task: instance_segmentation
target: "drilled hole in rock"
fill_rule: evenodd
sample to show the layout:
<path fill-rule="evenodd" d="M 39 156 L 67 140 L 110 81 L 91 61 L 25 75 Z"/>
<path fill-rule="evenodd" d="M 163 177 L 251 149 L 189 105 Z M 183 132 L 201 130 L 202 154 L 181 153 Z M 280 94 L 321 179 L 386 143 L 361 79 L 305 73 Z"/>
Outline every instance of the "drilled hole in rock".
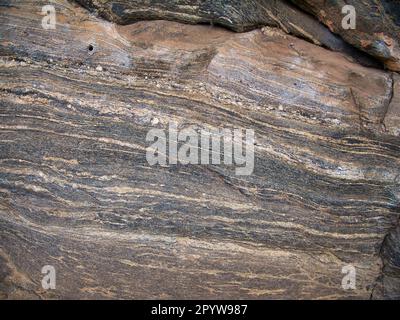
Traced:
<path fill-rule="evenodd" d="M 94 48 L 94 46 L 90 44 L 88 47 L 89 52 L 93 52 Z"/>

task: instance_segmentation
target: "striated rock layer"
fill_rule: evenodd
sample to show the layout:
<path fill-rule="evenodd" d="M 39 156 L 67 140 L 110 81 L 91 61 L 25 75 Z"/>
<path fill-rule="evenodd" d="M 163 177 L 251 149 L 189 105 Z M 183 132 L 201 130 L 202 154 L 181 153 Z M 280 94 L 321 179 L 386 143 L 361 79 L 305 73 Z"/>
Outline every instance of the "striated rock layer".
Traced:
<path fill-rule="evenodd" d="M 221 25 L 230 29 L 241 32 L 264 26 L 278 27 L 288 33 L 307 39 L 315 44 L 322 45 L 336 51 L 345 52 L 350 54 L 363 64 L 370 65 L 372 62 L 355 49 L 355 47 L 382 61 L 389 70 L 400 71 L 400 3 L 396 0 L 386 0 L 382 1 L 370 0 L 361 1 L 357 0 L 346 1 L 342 0 L 327 1 L 319 0 L 217 0 L 173 0 L 169 1 L 155 0 L 150 1 L 138 0 L 105 0 L 101 1 L 91 0 L 75 0 L 87 8 L 96 12 L 110 21 L 120 24 L 128 24 L 143 20 L 163 19 L 189 23 L 208 23 Z M 341 9 L 346 5 L 352 5 L 355 10 L 356 29 L 343 29 L 342 22 L 346 15 Z"/>
<path fill-rule="evenodd" d="M 204 25 L 189 25 L 165 21 L 150 21 L 121 26 L 95 18 L 82 8 L 68 1 L 54 1 L 57 11 L 57 30 L 41 29 L 41 7 L 46 1 L 10 1 L 0 9 L 2 37 L 0 55 L 0 298 L 233 298 L 280 299 L 399 298 L 399 206 L 400 192 L 399 77 L 388 72 L 364 67 L 349 60 L 347 56 L 327 50 L 270 28 L 241 33 Z M 254 174 L 238 177 L 231 165 L 182 165 L 150 166 L 146 160 L 146 133 L 153 128 L 167 128 L 171 121 L 183 128 L 190 126 L 254 129 L 256 133 Z M 56 290 L 43 290 L 41 268 L 45 265 L 53 265 L 58 273 Z M 357 272 L 355 290 L 342 289 L 342 267 L 353 265 Z"/>
<path fill-rule="evenodd" d="M 385 62 L 386 68 L 396 71 L 400 71 L 400 2 L 397 0 L 370 0 L 366 1 L 352 0 L 351 1 L 337 0 L 327 2 L 323 0 L 291 0 L 295 3 L 318 18 L 323 23 L 333 32 L 340 35 L 345 41 L 360 49 Z M 342 9 L 345 5 L 351 5 L 355 8 L 356 18 L 356 28 L 345 30 L 342 26 L 342 22 L 343 18 Z"/>

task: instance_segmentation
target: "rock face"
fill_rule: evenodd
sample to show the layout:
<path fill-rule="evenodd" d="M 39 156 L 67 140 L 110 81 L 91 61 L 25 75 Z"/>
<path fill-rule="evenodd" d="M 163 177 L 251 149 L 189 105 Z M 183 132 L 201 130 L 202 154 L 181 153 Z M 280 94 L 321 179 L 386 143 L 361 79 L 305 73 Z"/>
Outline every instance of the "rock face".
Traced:
<path fill-rule="evenodd" d="M 353 46 L 384 62 L 386 67 L 391 70 L 400 71 L 400 4 L 396 1 L 390 0 L 380 1 L 372 0 L 362 1 L 354 0 L 350 1 L 338 0 L 331 1 L 317 0 L 291 0 L 297 7 L 285 0 L 217 0 L 174 0 L 170 1 L 154 0 L 150 1 L 136 0 L 107 0 L 103 1 L 85 0 L 76 0 L 78 2 L 109 20 L 121 24 L 128 24 L 143 20 L 163 19 L 188 23 L 208 23 L 217 24 L 239 32 L 246 31 L 265 26 L 278 27 L 291 34 L 302 37 L 316 44 L 322 45 L 336 51 L 349 53 L 365 64 L 372 64 L 366 57 L 344 43 L 342 39 Z M 356 29 L 344 29 L 341 22 L 346 15 L 341 10 L 346 5 L 351 5 L 355 8 L 356 16 Z M 300 8 L 312 14 L 315 18 L 306 14 Z M 317 20 L 321 21 L 326 27 L 320 24 Z"/>
<path fill-rule="evenodd" d="M 376 67 L 380 65 L 368 56 L 348 44 L 315 19 L 286 1 L 254 0 L 245 1 L 239 0 L 224 0 L 216 1 L 212 0 L 190 1 L 185 0 L 159 1 L 128 0 L 116 1 L 108 0 L 99 2 L 90 0 L 76 0 L 81 4 L 112 22 L 125 25 L 144 20 L 156 20 L 161 19 L 193 24 L 206 24 L 219 25 L 238 32 L 243 32 L 266 26 L 278 27 L 286 32 L 305 39 L 315 44 L 324 46 L 335 51 L 344 52 L 363 65 Z"/>
<path fill-rule="evenodd" d="M 333 32 L 340 35 L 345 41 L 362 50 L 384 61 L 387 67 L 392 70 L 400 71 L 400 2 L 396 0 L 389 0 L 377 1 L 373 0 L 363 1 L 353 0 L 349 1 L 339 0 L 330 1 L 318 0 L 291 0 L 295 3 L 314 15 Z M 341 23 L 343 19 L 342 8 L 346 5 L 352 5 L 355 9 L 357 17 L 356 29 L 351 29 L 347 30 L 343 29 Z"/>
<path fill-rule="evenodd" d="M 41 8 L 47 1 L 10 1 L 0 9 L 2 36 L 0 51 L 0 298 L 264 298 L 387 299 L 400 297 L 399 245 L 400 157 L 399 121 L 399 76 L 387 71 L 361 66 L 344 54 L 328 50 L 269 27 L 241 33 L 207 25 L 190 25 L 167 21 L 144 21 L 129 25 L 118 25 L 95 17 L 76 4 L 62 0 L 53 1 L 57 12 L 57 29 L 48 31 L 41 28 Z M 255 130 L 255 165 L 253 175 L 237 176 L 230 165 L 182 165 L 150 166 L 146 158 L 146 135 L 152 128 L 167 129 L 171 121 L 181 127 L 247 128 Z M 54 266 L 57 276 L 56 290 L 43 290 L 41 268 L 46 265 Z M 356 269 L 356 287 L 350 291 L 342 288 L 343 268 L 350 265 Z"/>
<path fill-rule="evenodd" d="M 390 100 L 384 121 L 384 124 L 387 130 L 392 134 L 396 136 L 400 136 L 400 80 L 400 76 L 394 73 L 393 78 L 393 93 Z"/>

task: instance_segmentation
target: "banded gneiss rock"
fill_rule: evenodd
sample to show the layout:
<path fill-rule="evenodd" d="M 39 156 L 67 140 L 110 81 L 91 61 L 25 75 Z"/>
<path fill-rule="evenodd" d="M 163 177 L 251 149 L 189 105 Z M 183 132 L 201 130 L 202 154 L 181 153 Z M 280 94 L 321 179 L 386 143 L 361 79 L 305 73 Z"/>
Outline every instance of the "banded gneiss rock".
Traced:
<path fill-rule="evenodd" d="M 345 41 L 360 49 L 385 62 L 386 67 L 391 70 L 400 72 L 400 25 L 399 21 L 400 15 L 400 2 L 396 0 L 372 0 L 364 1 L 352 0 L 348 1 L 340 0 L 327 1 L 321 0 L 291 0 L 295 3 L 318 18 L 323 23 L 333 32 L 340 35 Z M 343 29 L 341 23 L 343 18 L 342 9 L 346 5 L 352 5 L 355 9 L 357 20 L 356 28 L 347 30 Z"/>
<path fill-rule="evenodd" d="M 10 1 L 0 11 L 2 31 L 0 76 L 0 293 L 2 298 L 189 298 L 399 298 L 398 232 L 400 187 L 399 80 L 398 74 L 359 65 L 345 54 L 330 51 L 271 27 L 236 33 L 214 26 L 184 24 L 168 21 L 143 21 L 130 25 L 119 25 L 97 18 L 72 1 L 56 0 L 57 30 L 41 29 L 41 8 L 47 1 Z M 195 124 L 200 126 L 253 128 L 256 134 L 254 175 L 238 177 L 230 166 L 175 165 L 150 167 L 146 160 L 146 133 L 153 127 L 165 129 L 172 120 L 182 128 Z M 57 270 L 57 289 L 45 291 L 41 286 L 41 267 L 52 264 Z M 357 290 L 342 290 L 342 266 L 353 264 L 357 271 Z"/>
<path fill-rule="evenodd" d="M 322 45 L 335 51 L 344 52 L 353 56 L 359 62 L 370 66 L 373 62 L 359 52 L 356 48 L 382 61 L 389 70 L 400 71 L 400 28 L 399 24 L 400 10 L 400 4 L 396 1 L 386 0 L 382 1 L 370 0 L 362 1 L 354 0 L 350 1 L 338 0 L 329 1 L 317 0 L 224 0 L 173 0 L 169 1 L 157 0 L 148 1 L 140 0 L 107 0 L 103 1 L 89 0 L 75 0 L 108 20 L 121 24 L 130 24 L 138 21 L 162 19 L 190 23 L 208 23 L 220 25 L 238 32 L 247 31 L 264 26 L 278 27 L 291 34 L 307 39 L 315 44 Z M 344 16 L 341 9 L 346 5 L 352 5 L 356 12 L 356 29 L 344 29 L 342 23 Z"/>

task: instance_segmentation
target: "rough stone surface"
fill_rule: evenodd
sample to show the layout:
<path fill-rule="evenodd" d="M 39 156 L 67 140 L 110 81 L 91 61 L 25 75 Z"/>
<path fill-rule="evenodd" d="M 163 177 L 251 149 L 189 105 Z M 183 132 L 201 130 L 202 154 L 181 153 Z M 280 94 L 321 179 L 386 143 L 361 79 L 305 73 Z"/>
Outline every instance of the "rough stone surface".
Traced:
<path fill-rule="evenodd" d="M 340 35 L 344 40 L 358 48 L 384 61 L 387 68 L 396 71 L 400 71 L 400 25 L 399 21 L 400 15 L 400 2 L 397 0 L 385 0 L 381 1 L 373 0 L 362 1 L 356 0 L 335 0 L 331 1 L 319 0 L 291 0 L 317 17 L 322 22 L 333 32 Z M 356 28 L 347 30 L 342 27 L 342 22 L 343 18 L 342 9 L 345 5 L 350 5 L 354 6 L 356 14 Z"/>
<path fill-rule="evenodd" d="M 170 1 L 156 0 L 149 1 L 137 0 L 122 0 L 118 1 L 110 0 L 101 1 L 91 0 L 76 0 L 81 4 L 105 18 L 119 24 L 129 24 L 144 20 L 154 20 L 161 19 L 193 24 L 209 24 L 222 26 L 238 32 L 248 31 L 265 26 L 279 27 L 286 32 L 305 39 L 315 44 L 321 45 L 336 51 L 343 52 L 351 56 L 357 61 L 365 65 L 377 67 L 378 63 L 362 52 L 349 45 L 338 36 L 332 33 L 327 27 L 320 23 L 313 17 L 292 5 L 289 1 L 275 0 L 216 0 L 174 0 Z"/>
<path fill-rule="evenodd" d="M 218 27 L 182 24 L 168 21 L 148 21 L 122 26 L 95 17 L 73 2 L 56 0 L 57 30 L 41 29 L 41 8 L 47 1 L 10 1 L 0 9 L 1 38 L 0 55 L 0 297 L 5 299 L 98 298 L 201 298 L 310 299 L 395 298 L 399 297 L 399 191 L 400 139 L 391 118 L 397 115 L 398 77 L 389 72 L 361 66 L 343 54 L 330 51 L 272 28 L 236 33 Z M 249 176 L 236 176 L 231 166 L 174 165 L 149 167 L 145 156 L 147 131 L 154 128 L 166 129 L 170 121 L 180 126 L 253 128 L 256 134 L 254 174 Z M 45 291 L 41 286 L 41 267 L 52 264 L 57 269 L 57 289 Z M 342 267 L 349 264 L 357 268 L 356 290 L 342 290 Z"/>
<path fill-rule="evenodd" d="M 393 75 L 393 92 L 387 111 L 386 115 L 384 119 L 384 124 L 389 132 L 394 135 L 400 136 L 400 75 Z"/>
<path fill-rule="evenodd" d="M 297 7 L 293 6 L 290 1 L 282 0 L 204 0 L 176 0 L 168 1 L 154 0 L 150 1 L 136 0 L 107 0 L 103 1 L 89 0 L 77 0 L 78 2 L 109 20 L 121 24 L 128 24 L 143 20 L 163 19 L 189 23 L 209 23 L 221 25 L 236 31 L 245 31 L 267 25 L 281 28 L 287 32 L 324 46 L 336 51 L 347 52 L 366 64 L 371 64 L 371 61 L 361 55 L 355 49 L 348 46 L 341 39 L 353 46 L 384 62 L 386 67 L 391 70 L 400 71 L 400 3 L 396 0 L 387 0 L 383 1 L 369 0 L 364 1 L 354 0 L 349 1 L 339 0 L 330 1 L 320 0 L 291 0 Z M 356 13 L 356 28 L 347 30 L 343 28 L 342 22 L 345 15 L 341 9 L 346 5 L 353 5 Z M 326 27 L 320 24 L 317 20 L 321 21 Z M 304 12 L 312 13 L 312 17 Z"/>

